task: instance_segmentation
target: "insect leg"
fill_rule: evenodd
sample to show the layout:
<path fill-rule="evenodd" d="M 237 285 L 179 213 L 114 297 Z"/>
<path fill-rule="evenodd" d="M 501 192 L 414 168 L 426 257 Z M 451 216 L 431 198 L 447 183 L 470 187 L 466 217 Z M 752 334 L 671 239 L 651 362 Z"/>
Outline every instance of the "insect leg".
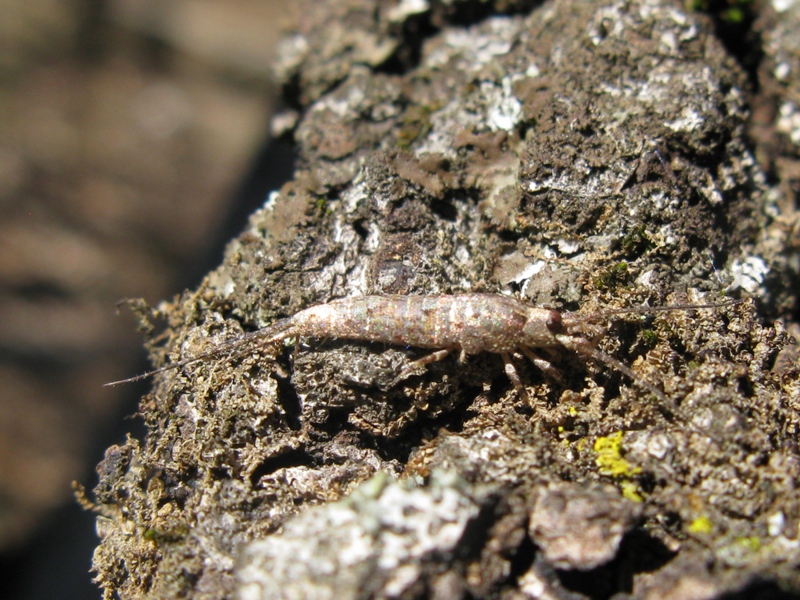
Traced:
<path fill-rule="evenodd" d="M 508 353 L 500 353 L 504 362 L 505 372 L 508 377 L 511 381 L 518 392 L 524 394 L 524 390 L 523 385 L 518 374 L 510 356 Z"/>
<path fill-rule="evenodd" d="M 557 382 L 562 385 L 566 385 L 566 383 L 561 372 L 548 361 L 538 356 L 525 346 L 521 346 L 520 350 L 528 359 L 548 376 Z"/>
<path fill-rule="evenodd" d="M 500 354 L 504 362 L 505 372 L 507 376 L 512 383 L 523 401 L 530 404 L 530 399 L 520 379 L 509 353 L 505 352 Z"/>
<path fill-rule="evenodd" d="M 437 362 L 443 359 L 451 353 L 456 348 L 452 347 L 448 347 L 431 353 L 413 361 L 401 372 L 399 379 L 403 379 L 409 376 L 412 372 L 433 362 Z"/>

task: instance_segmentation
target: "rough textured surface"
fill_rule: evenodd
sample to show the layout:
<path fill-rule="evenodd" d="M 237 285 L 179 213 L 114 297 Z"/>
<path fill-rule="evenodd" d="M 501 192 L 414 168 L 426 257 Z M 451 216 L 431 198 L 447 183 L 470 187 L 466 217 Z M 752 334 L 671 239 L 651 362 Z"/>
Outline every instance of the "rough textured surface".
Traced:
<path fill-rule="evenodd" d="M 249 545 L 242 555 L 238 569 L 239 597 L 243 599 L 276 598 L 350 598 L 384 592 L 391 596 L 399 596 L 415 586 L 421 592 L 430 585 L 436 586 L 437 571 L 447 570 L 452 556 L 463 543 L 469 524 L 478 517 L 481 502 L 471 497 L 469 488 L 449 475 L 434 474 L 428 486 L 420 488 L 407 479 L 404 485 L 390 482 L 386 475 L 379 475 L 342 501 L 311 509 L 286 525 L 282 533 Z M 321 527 L 327 534 L 320 536 Z M 424 581 L 433 576 L 434 582 Z"/>
<path fill-rule="evenodd" d="M 529 533 L 532 539 L 541 550 L 544 559 L 558 569 L 573 570 L 590 570 L 612 561 L 616 554 L 623 536 L 639 516 L 638 505 L 629 500 L 622 499 L 616 490 L 597 489 L 587 486 L 578 488 L 570 484 L 559 484 L 542 491 L 537 497 L 529 518 Z"/>
<path fill-rule="evenodd" d="M 755 299 L 721 309 L 618 318 L 599 346 L 666 391 L 665 403 L 642 392 L 614 370 L 557 350 L 551 354 L 568 383 L 561 386 L 517 358 L 527 400 L 506 380 L 499 356 L 450 357 L 399 383 L 391 378 L 421 351 L 333 339 L 296 341 L 295 350 L 252 346 L 161 374 L 140 407 L 149 437 L 109 449 L 95 493 L 102 540 L 94 557 L 99 582 L 109 597 L 311 597 L 389 597 L 606 598 L 621 592 L 635 597 L 712 598 L 762 584 L 800 591 L 800 498 L 797 493 L 800 372 L 795 361 L 778 355 L 789 340 L 780 317 L 795 305 L 796 260 L 787 259 L 795 214 L 755 161 L 747 142 L 747 79 L 702 19 L 664 1 L 610 2 L 560 0 L 537 5 L 496 2 L 497 16 L 483 3 L 373 5 L 353 0 L 315 3 L 286 45 L 279 69 L 297 109 L 280 120 L 293 125 L 302 160 L 294 180 L 272 195 L 199 289 L 158 310 L 169 322 L 164 338 L 150 342 L 157 365 L 193 356 L 314 304 L 349 295 L 495 291 L 513 293 L 557 309 L 599 314 L 611 307 L 717 300 L 722 292 L 751 294 Z M 294 565 L 278 560 L 313 530 L 314 558 Z M 449 522 L 437 512 L 446 500 L 455 504 Z M 388 517 L 406 506 L 405 521 Z"/>

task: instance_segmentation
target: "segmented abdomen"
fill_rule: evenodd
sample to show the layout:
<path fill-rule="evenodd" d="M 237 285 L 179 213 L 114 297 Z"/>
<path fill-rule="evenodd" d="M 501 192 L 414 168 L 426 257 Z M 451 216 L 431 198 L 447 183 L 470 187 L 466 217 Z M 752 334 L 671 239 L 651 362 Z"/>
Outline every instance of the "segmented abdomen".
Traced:
<path fill-rule="evenodd" d="M 292 318 L 292 325 L 300 335 L 321 338 L 364 340 L 426 348 L 462 347 L 467 354 L 475 354 L 483 351 L 502 352 L 517 348 L 526 317 L 524 307 L 513 299 L 491 294 L 467 294 L 452 296 L 366 296 L 340 299 L 302 311 Z"/>

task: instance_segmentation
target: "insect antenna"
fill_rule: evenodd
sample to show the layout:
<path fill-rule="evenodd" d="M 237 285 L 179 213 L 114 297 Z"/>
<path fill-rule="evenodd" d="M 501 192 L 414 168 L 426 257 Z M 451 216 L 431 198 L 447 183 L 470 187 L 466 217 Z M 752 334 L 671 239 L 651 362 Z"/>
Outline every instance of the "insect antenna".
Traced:
<path fill-rule="evenodd" d="M 656 312 L 679 311 L 705 309 L 714 309 L 737 305 L 746 301 L 743 299 L 730 299 L 723 302 L 717 303 L 695 304 L 684 304 L 668 305 L 651 307 L 645 306 L 621 308 L 580 315 L 575 313 L 567 313 L 563 316 L 571 318 L 574 322 L 591 322 L 595 320 L 599 320 L 613 316 L 627 314 L 651 314 Z"/>
<path fill-rule="evenodd" d="M 668 399 L 662 391 L 647 381 L 638 376 L 625 364 L 608 354 L 598 349 L 595 345 L 595 336 L 577 338 L 570 335 L 557 335 L 558 339 L 565 346 L 583 355 L 588 356 L 627 376 L 634 384 L 649 391 L 661 401 L 664 402 Z M 626 314 L 648 314 L 656 312 L 683 310 L 713 309 L 740 304 L 745 301 L 732 299 L 718 303 L 692 304 L 682 304 L 652 307 L 634 307 L 615 309 L 583 315 L 568 313 L 564 315 L 564 322 L 569 324 L 569 328 L 580 329 L 583 324 L 590 323 L 597 320 L 606 319 L 611 316 Z"/>
<path fill-rule="evenodd" d="M 609 367 L 620 372 L 627 377 L 636 385 L 649 391 L 661 401 L 667 403 L 667 398 L 664 392 L 634 373 L 628 366 L 610 355 L 596 348 L 589 340 L 582 338 L 577 338 L 567 335 L 558 335 L 557 337 L 564 346 L 584 356 L 588 356 Z"/>
<path fill-rule="evenodd" d="M 231 359 L 240 356 L 241 352 L 237 353 L 234 351 L 248 347 L 251 343 L 268 344 L 285 338 L 292 324 L 290 318 L 280 320 L 265 328 L 245 334 L 230 341 L 221 344 L 208 351 L 172 364 L 161 367 L 126 379 L 105 383 L 103 387 L 110 387 L 140 381 L 161 373 L 182 368 L 199 361 L 215 357 L 227 353 L 231 353 Z"/>

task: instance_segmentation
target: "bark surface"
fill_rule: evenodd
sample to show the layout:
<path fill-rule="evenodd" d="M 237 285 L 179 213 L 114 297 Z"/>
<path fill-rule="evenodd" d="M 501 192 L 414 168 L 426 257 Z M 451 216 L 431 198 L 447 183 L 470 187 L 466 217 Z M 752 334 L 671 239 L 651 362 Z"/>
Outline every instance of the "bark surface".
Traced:
<path fill-rule="evenodd" d="M 279 598 L 608 598 L 615 594 L 668 598 L 713 598 L 768 584 L 800 592 L 799 493 L 800 374 L 782 320 L 795 306 L 797 219 L 788 189 L 772 185 L 749 140 L 748 81 L 705 18 L 668 1 L 381 3 L 350 1 L 314 2 L 285 43 L 278 71 L 296 108 L 280 120 L 291 124 L 301 158 L 293 180 L 272 195 L 200 288 L 159 309 L 169 324 L 162 339 L 150 343 L 156 365 L 188 358 L 315 304 L 354 295 L 508 292 L 553 309 L 597 313 L 609 308 L 718 300 L 726 293 L 753 299 L 722 309 L 617 318 L 599 347 L 666 391 L 664 404 L 612 369 L 562 351 L 550 355 L 568 384 L 556 383 L 520 358 L 515 361 L 529 398 L 523 398 L 505 377 L 500 356 L 451 357 L 399 382 L 395 376 L 424 350 L 333 340 L 298 340 L 299 349 L 254 347 L 160 374 L 140 408 L 149 436 L 108 450 L 95 493 L 101 542 L 94 557 L 99 582 L 108 597 Z"/>

